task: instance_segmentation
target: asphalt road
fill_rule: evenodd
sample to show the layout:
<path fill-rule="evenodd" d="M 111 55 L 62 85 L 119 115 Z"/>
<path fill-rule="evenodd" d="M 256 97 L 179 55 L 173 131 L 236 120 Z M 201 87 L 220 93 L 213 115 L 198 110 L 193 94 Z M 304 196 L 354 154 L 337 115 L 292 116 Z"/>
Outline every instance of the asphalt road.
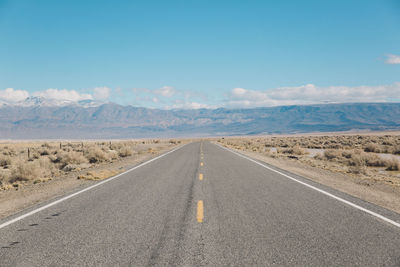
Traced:
<path fill-rule="evenodd" d="M 333 198 L 208 142 L 187 144 L 173 152 L 119 177 L 6 226 L 0 228 L 0 266 L 228 266 L 400 266 L 400 227 Z M 314 183 L 304 178 L 289 174 L 293 177 L 400 223 L 400 215 Z M 1 220 L 0 225 L 21 215 Z"/>

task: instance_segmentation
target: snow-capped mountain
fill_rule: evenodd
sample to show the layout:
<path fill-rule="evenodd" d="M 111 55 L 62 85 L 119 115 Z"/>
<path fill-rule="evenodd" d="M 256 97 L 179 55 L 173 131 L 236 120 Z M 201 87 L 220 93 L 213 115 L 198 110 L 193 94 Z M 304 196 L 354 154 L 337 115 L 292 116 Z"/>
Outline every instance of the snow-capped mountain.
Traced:
<path fill-rule="evenodd" d="M 160 137 L 235 135 L 253 135 L 285 133 L 326 132 L 360 130 L 400 130 L 400 103 L 361 103 L 329 104 L 298 106 L 286 106 L 246 109 L 200 109 L 162 110 L 120 105 L 113 103 L 100 104 L 94 101 L 88 100 L 78 102 L 56 101 L 34 97 L 13 105 L 5 104 L 0 107 L 0 139 L 23 139 L 72 138 L 76 139 L 89 138 L 130 138 L 143 137 L 147 138 Z"/>
<path fill-rule="evenodd" d="M 29 97 L 28 97 L 24 100 L 16 102 L 7 102 L 3 100 L 0 100 L 0 107 L 8 106 L 25 107 L 54 107 L 73 106 L 77 106 L 86 108 L 91 107 L 96 107 L 106 103 L 102 102 L 88 99 L 87 100 L 75 101 L 59 99 L 55 99 L 47 98 L 39 96 L 31 96 Z"/>

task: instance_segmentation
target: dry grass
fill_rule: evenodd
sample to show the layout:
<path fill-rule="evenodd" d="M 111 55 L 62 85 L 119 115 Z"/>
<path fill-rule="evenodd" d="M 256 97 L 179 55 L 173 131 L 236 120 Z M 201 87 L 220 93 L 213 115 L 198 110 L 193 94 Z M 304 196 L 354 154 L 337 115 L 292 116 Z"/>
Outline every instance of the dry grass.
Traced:
<path fill-rule="evenodd" d="M 90 163 L 95 163 L 107 161 L 110 161 L 111 157 L 109 156 L 107 152 L 102 149 L 98 147 L 91 147 L 85 151 L 84 152 L 85 157 L 87 158 Z"/>
<path fill-rule="evenodd" d="M 396 160 L 390 160 L 386 166 L 387 167 L 386 170 L 391 171 L 400 171 L 400 162 Z"/>
<path fill-rule="evenodd" d="M 2 168 L 6 167 L 6 168 L 11 165 L 11 157 L 9 156 L 0 156 L 0 167 L 4 167 Z"/>
<path fill-rule="evenodd" d="M 105 169 L 107 170 L 95 171 L 90 171 L 83 175 L 80 175 L 79 174 L 78 179 L 91 180 L 101 180 L 114 176 L 120 172 L 113 170 L 109 170 Z"/>
<path fill-rule="evenodd" d="M 132 155 L 133 153 L 132 149 L 129 147 L 124 146 L 122 147 L 117 150 L 118 152 L 118 156 L 121 157 L 127 157 Z"/>
<path fill-rule="evenodd" d="M 61 151 L 61 152 L 56 154 L 56 161 L 57 161 L 65 165 L 72 164 L 78 164 L 87 163 L 88 161 L 89 160 L 85 157 L 84 157 L 83 153 L 74 151 Z"/>
<path fill-rule="evenodd" d="M 28 162 L 18 161 L 16 165 L 12 169 L 10 178 L 9 182 L 12 183 L 19 181 L 26 181 L 44 178 L 50 177 L 51 175 L 55 173 L 55 169 L 51 162 L 48 158 L 43 158 L 36 161 Z"/>
<path fill-rule="evenodd" d="M 101 164 L 105 164 L 125 158 L 130 157 L 134 157 L 138 154 L 151 153 L 156 153 L 164 147 L 180 143 L 180 141 L 172 140 L 145 140 L 135 141 L 82 142 L 46 142 L 14 143 L 0 144 L 0 189 L 6 189 L 18 187 L 24 184 L 29 183 L 33 184 L 45 181 L 58 176 L 75 171 L 80 171 Z M 116 171 L 103 171 L 100 173 L 88 173 L 80 178 L 93 180 L 102 179 L 110 176 L 115 175 Z"/>
<path fill-rule="evenodd" d="M 279 153 L 289 154 L 298 155 L 304 155 L 309 153 L 304 149 L 298 146 L 295 146 L 293 147 L 282 149 L 279 150 Z"/>
<path fill-rule="evenodd" d="M 220 139 L 220 141 L 224 141 L 225 143 L 234 141 L 237 145 L 239 142 L 242 146 L 246 146 L 262 145 L 266 147 L 273 147 L 288 148 L 299 146 L 297 147 L 316 149 L 360 149 L 366 152 L 384 153 L 395 154 L 400 154 L 400 135 L 384 135 L 378 136 L 370 135 L 372 136 L 364 135 L 344 135 L 342 136 L 315 136 L 283 137 L 266 137 L 244 138 L 234 138 Z"/>
<path fill-rule="evenodd" d="M 335 161 L 348 166 L 357 166 L 378 167 L 387 167 L 393 165 L 392 163 L 397 161 L 394 159 L 385 159 L 380 157 L 376 154 L 366 153 L 360 150 L 334 150 L 330 149 L 325 151 L 322 158 L 321 157 L 317 158 L 321 160 L 325 158 L 326 160 L 331 161 Z"/>

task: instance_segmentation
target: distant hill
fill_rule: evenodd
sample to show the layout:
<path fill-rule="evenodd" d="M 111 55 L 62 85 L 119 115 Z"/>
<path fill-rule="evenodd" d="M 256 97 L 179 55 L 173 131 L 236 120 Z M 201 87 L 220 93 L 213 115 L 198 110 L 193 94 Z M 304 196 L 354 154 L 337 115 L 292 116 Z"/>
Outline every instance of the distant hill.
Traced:
<path fill-rule="evenodd" d="M 285 106 L 249 109 L 225 109 L 161 110 L 119 105 L 112 103 L 86 103 L 55 105 L 41 105 L 41 101 L 31 99 L 29 105 L 10 105 L 4 104 L 0 106 L 0 139 L 14 139 L 81 138 L 127 138 L 160 137 L 251 135 L 259 134 L 317 132 L 324 132 L 358 130 L 391 130 L 400 129 L 400 103 L 379 103 L 329 104 L 298 106 Z"/>

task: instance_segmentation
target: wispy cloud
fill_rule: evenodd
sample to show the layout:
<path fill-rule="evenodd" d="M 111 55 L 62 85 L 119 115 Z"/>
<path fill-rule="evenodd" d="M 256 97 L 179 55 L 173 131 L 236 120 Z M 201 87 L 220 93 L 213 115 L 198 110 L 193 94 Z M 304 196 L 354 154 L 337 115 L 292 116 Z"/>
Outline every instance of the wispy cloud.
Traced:
<path fill-rule="evenodd" d="M 213 108 L 217 108 L 214 106 L 203 103 L 187 101 L 176 101 L 176 103 L 172 105 L 165 107 L 168 109 L 194 109 Z"/>
<path fill-rule="evenodd" d="M 388 53 L 387 58 L 385 62 L 387 64 L 400 64 L 400 55 L 389 54 Z"/>
<path fill-rule="evenodd" d="M 176 94 L 176 90 L 173 87 L 169 86 L 164 86 L 159 89 L 155 90 L 154 91 L 155 94 L 160 95 L 164 97 L 171 97 Z"/>
<path fill-rule="evenodd" d="M 72 101 L 75 102 L 83 100 L 92 100 L 93 96 L 90 94 L 82 94 L 74 90 L 72 90 L 60 89 L 62 90 L 56 89 L 51 88 L 44 91 L 40 91 L 32 93 L 32 96 L 39 96 L 47 99 L 62 100 Z"/>
<path fill-rule="evenodd" d="M 389 85 L 373 86 L 357 86 L 355 87 L 341 86 L 319 87 L 313 84 L 309 84 L 296 87 L 285 87 L 262 91 L 251 90 L 242 88 L 234 88 L 228 95 L 226 106 L 231 107 L 261 107 L 268 106 L 291 105 L 313 104 L 326 103 L 370 102 L 386 102 L 395 101 L 400 99 L 400 83 L 398 82 Z"/>
<path fill-rule="evenodd" d="M 162 97 L 171 97 L 175 95 L 180 93 L 174 87 L 170 86 L 164 86 L 162 87 L 157 89 L 139 88 L 133 88 L 132 91 L 134 94 L 139 95 L 155 96 Z"/>
<path fill-rule="evenodd" d="M 135 101 L 135 105 L 151 107 L 170 109 L 193 109 L 208 108 L 212 108 L 213 106 L 201 102 L 205 102 L 206 96 L 200 93 L 196 93 L 188 91 L 180 90 L 176 89 L 171 86 L 164 86 L 158 89 L 138 88 L 133 88 L 132 91 L 134 93 Z"/>
<path fill-rule="evenodd" d="M 97 87 L 93 89 L 94 93 L 93 94 L 93 98 L 97 100 L 104 100 L 109 98 L 110 94 L 110 88 L 106 87 Z"/>

